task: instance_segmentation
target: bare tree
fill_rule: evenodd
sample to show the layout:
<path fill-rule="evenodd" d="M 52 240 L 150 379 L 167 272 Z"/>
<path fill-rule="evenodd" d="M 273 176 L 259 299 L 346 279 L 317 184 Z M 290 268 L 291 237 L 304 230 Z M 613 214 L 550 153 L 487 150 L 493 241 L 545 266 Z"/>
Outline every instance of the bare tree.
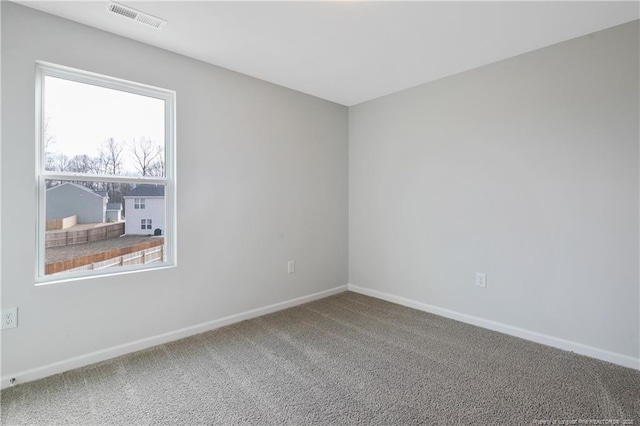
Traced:
<path fill-rule="evenodd" d="M 164 157 L 163 153 L 161 152 L 157 159 L 152 165 L 151 172 L 152 170 L 152 176 L 164 176 L 165 172 L 165 168 Z"/>
<path fill-rule="evenodd" d="M 100 173 L 100 167 L 98 158 L 92 157 L 86 154 L 78 154 L 71 158 L 68 162 L 66 170 L 70 172 L 89 174 L 90 173 Z M 84 181 L 78 183 L 94 191 L 105 190 L 103 184 L 98 182 Z"/>
<path fill-rule="evenodd" d="M 45 163 L 46 170 L 53 171 L 67 171 L 69 160 L 68 156 L 63 153 L 48 153 L 45 158 L 46 164 Z M 46 188 L 50 188 L 60 183 L 61 182 L 57 182 L 48 180 L 45 182 Z"/>
<path fill-rule="evenodd" d="M 68 165 L 68 171 L 72 172 L 81 173 L 95 173 L 99 172 L 99 166 L 97 158 L 93 158 L 86 154 L 78 154 L 69 160 Z"/>
<path fill-rule="evenodd" d="M 69 158 L 66 154 L 53 152 L 46 150 L 55 142 L 55 138 L 50 132 L 48 119 L 45 123 L 45 139 L 46 169 L 50 171 L 56 171 L 89 174 L 103 174 L 117 176 L 122 175 L 126 166 L 131 163 L 140 176 L 164 176 L 164 157 L 162 147 L 149 138 L 142 138 L 133 141 L 129 144 L 116 142 L 112 137 L 102 143 L 97 156 L 93 157 L 86 154 L 79 154 Z M 110 202 L 123 202 L 122 198 L 131 188 L 130 184 L 85 181 L 77 182 L 78 183 L 94 191 L 106 191 Z M 47 188 L 56 185 L 60 182 L 47 181 Z M 130 158 L 125 158 L 127 146 L 131 154 Z"/>
<path fill-rule="evenodd" d="M 120 175 L 122 171 L 122 160 L 123 144 L 117 142 L 112 138 L 110 138 L 104 142 L 100 150 L 98 161 L 99 167 L 99 172 L 111 175 Z M 121 202 L 122 200 L 121 185 L 117 183 L 106 183 L 105 186 L 110 202 Z"/>
<path fill-rule="evenodd" d="M 69 161 L 69 159 L 67 155 L 63 153 L 57 153 L 59 154 L 54 154 L 50 157 L 52 157 L 52 170 L 55 171 L 59 171 L 61 172 L 68 171 Z"/>
<path fill-rule="evenodd" d="M 57 161 L 55 153 L 50 151 L 51 147 L 56 141 L 55 137 L 52 133 L 50 115 L 45 115 L 43 123 L 43 138 L 44 146 L 45 166 L 46 170 L 56 171 L 56 163 Z"/>
<path fill-rule="evenodd" d="M 110 138 L 103 143 L 99 153 L 99 160 L 102 173 L 113 175 L 119 175 L 122 171 L 122 159 L 123 145 L 117 142 L 112 138 Z"/>
<path fill-rule="evenodd" d="M 160 146 L 156 144 L 149 138 L 141 138 L 137 141 L 133 141 L 130 147 L 131 153 L 133 154 L 134 166 L 141 176 L 158 176 L 163 174 L 163 165 L 162 150 Z"/>
<path fill-rule="evenodd" d="M 44 118 L 43 129 L 43 135 L 44 147 L 46 153 L 50 147 L 56 142 L 55 135 L 52 133 L 50 116 L 47 113 Z"/>

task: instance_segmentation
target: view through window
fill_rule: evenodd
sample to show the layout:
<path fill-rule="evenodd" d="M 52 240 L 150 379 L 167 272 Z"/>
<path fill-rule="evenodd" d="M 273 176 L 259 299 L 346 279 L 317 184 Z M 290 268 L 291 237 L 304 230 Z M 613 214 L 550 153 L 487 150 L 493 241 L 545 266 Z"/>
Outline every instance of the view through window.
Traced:
<path fill-rule="evenodd" d="M 172 241 L 175 237 L 173 214 L 174 196 L 173 144 L 174 93 L 170 91 L 48 64 L 38 64 L 39 121 L 40 133 L 38 142 L 39 162 L 39 277 L 48 280 L 71 276 L 88 276 L 126 270 L 144 269 L 172 264 L 175 258 Z"/>

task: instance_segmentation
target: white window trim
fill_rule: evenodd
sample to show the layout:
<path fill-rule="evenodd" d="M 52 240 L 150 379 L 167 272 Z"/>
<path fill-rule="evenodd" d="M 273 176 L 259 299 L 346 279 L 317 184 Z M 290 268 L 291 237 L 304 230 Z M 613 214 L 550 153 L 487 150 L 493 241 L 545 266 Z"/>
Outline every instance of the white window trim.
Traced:
<path fill-rule="evenodd" d="M 36 61 L 36 168 L 35 184 L 37 215 L 37 229 L 35 277 L 35 285 L 48 284 L 124 274 L 143 271 L 169 268 L 177 266 L 176 173 L 175 175 L 176 161 L 175 143 L 176 139 L 176 95 L 174 91 L 72 68 L 42 61 Z M 109 175 L 89 175 L 65 172 L 48 172 L 44 169 L 45 157 L 43 138 L 44 96 L 44 80 L 46 76 L 55 77 L 92 85 L 165 100 L 165 178 L 149 177 L 125 177 Z M 165 186 L 165 221 L 164 262 L 145 265 L 133 265 L 111 269 L 72 272 L 59 275 L 45 275 L 45 224 L 46 216 L 45 193 L 46 189 L 45 180 L 67 180 L 122 183 L 140 182 L 146 184 L 161 184 Z"/>
<path fill-rule="evenodd" d="M 134 209 L 139 209 L 137 210 L 146 209 L 146 199 L 144 198 L 134 198 Z"/>

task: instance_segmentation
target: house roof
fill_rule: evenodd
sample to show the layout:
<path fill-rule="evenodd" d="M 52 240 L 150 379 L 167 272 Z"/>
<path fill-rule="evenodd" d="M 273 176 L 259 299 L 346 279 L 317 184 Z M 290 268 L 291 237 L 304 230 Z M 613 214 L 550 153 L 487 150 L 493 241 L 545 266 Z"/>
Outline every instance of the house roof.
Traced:
<path fill-rule="evenodd" d="M 164 185 L 141 184 L 136 186 L 136 187 L 127 193 L 126 198 L 131 197 L 152 197 L 154 196 L 161 197 L 165 196 L 164 191 L 165 190 Z"/>
<path fill-rule="evenodd" d="M 89 193 L 98 197 L 105 198 L 107 198 L 107 193 L 105 192 L 99 192 L 93 191 L 90 189 L 84 186 L 77 184 L 69 182 L 66 182 L 47 189 L 46 191 L 48 192 L 52 191 L 57 190 L 66 186 L 70 186 L 77 189 L 88 192 Z"/>
<path fill-rule="evenodd" d="M 107 210 L 122 210 L 122 204 L 120 203 L 107 203 Z"/>

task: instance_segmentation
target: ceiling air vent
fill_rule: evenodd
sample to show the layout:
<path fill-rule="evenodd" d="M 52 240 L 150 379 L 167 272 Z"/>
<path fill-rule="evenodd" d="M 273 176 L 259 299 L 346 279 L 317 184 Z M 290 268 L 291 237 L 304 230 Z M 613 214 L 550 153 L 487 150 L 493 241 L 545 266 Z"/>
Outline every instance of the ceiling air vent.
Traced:
<path fill-rule="evenodd" d="M 152 27 L 158 29 L 162 29 L 166 25 L 167 21 L 164 20 L 145 13 L 124 5 L 113 2 L 108 5 L 108 12 L 130 19 L 144 25 Z"/>

